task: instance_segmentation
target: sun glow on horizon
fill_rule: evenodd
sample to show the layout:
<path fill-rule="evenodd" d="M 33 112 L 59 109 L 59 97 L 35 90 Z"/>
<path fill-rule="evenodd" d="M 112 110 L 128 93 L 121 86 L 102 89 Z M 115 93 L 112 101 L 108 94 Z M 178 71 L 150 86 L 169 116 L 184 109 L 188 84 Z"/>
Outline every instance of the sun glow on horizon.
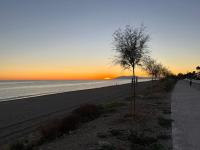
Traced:
<path fill-rule="evenodd" d="M 28 64 L 22 64 L 14 66 L 15 65 L 5 67 L 5 66 L 0 69 L 1 74 L 0 75 L 0 80 L 108 80 L 113 79 L 120 76 L 131 76 L 132 74 L 131 70 L 125 70 L 118 65 L 116 66 L 112 65 L 112 66 L 108 65 L 107 66 L 103 60 L 102 61 L 102 62 L 98 61 L 98 64 L 93 64 L 95 65 L 89 64 L 84 64 L 76 66 L 69 66 L 64 64 L 64 62 L 61 66 L 57 66 L 54 64 L 45 65 L 43 64 L 36 64 L 32 65 Z M 137 67 L 135 72 L 137 76 L 145 76 L 143 77 L 149 76 L 141 68 Z M 177 68 L 170 66 L 169 69 L 174 73 L 176 73 L 183 70 L 177 70 Z"/>
<path fill-rule="evenodd" d="M 110 80 L 113 79 L 109 77 L 105 77 L 104 80 Z"/>
<path fill-rule="evenodd" d="M 4 73 L 0 75 L 0 80 L 110 80 L 120 76 L 129 76 L 132 74 L 127 72 L 119 73 L 82 73 L 73 73 L 55 72 L 44 73 L 38 72 L 12 72 L 8 73 Z M 142 74 L 138 72 L 137 76 L 146 76 Z"/>

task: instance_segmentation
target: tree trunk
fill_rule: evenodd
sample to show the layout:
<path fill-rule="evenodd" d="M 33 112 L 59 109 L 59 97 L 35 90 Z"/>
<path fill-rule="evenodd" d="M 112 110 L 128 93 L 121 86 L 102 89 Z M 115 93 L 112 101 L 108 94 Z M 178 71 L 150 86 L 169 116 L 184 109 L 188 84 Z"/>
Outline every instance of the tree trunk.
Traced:
<path fill-rule="evenodd" d="M 153 78 L 154 78 L 152 74 L 151 88 L 151 96 L 153 93 Z"/>
<path fill-rule="evenodd" d="M 135 73 L 135 69 L 133 66 L 133 77 L 134 81 L 133 88 L 133 102 L 134 112 L 133 115 L 135 120 L 136 105 L 135 107 L 136 103 L 135 100 L 136 102 L 136 82 Z"/>
<path fill-rule="evenodd" d="M 131 92 L 130 90 L 131 94 L 130 92 L 131 96 L 131 102 L 130 111 L 132 117 L 133 115 L 133 98 L 134 96 L 133 91 L 134 87 L 133 89 L 134 83 L 134 78 L 132 76 L 131 88 Z"/>

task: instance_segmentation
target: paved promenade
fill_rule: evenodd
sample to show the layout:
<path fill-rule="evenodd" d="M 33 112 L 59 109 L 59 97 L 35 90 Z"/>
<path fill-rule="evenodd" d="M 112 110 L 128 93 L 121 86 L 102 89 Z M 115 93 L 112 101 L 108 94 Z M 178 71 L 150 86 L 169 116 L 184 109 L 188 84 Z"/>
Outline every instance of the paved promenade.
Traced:
<path fill-rule="evenodd" d="M 195 87 L 198 86 L 194 84 L 195 88 L 189 86 L 189 82 L 187 81 L 179 81 L 175 87 L 175 88 L 172 95 L 172 118 L 174 121 L 172 129 L 173 140 L 173 144 L 174 150 L 200 150 L 200 88 Z M 200 83 L 199 86 L 200 87 Z"/>

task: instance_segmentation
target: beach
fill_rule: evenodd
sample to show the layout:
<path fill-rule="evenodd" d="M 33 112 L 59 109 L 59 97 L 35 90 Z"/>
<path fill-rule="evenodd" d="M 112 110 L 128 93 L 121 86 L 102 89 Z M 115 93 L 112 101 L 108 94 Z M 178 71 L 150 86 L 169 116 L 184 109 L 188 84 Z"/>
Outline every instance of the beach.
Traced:
<path fill-rule="evenodd" d="M 130 84 L 126 84 L 122 85 L 118 85 L 100 88 L 84 90 L 54 94 L 23 99 L 10 101 L 0 102 L 0 139 L 1 143 L 3 143 L 10 140 L 10 139 L 14 139 L 30 132 L 38 127 L 41 123 L 51 119 L 60 117 L 64 115 L 82 104 L 89 103 L 101 103 L 118 99 L 128 97 L 130 92 Z M 137 84 L 137 88 L 138 92 L 144 90 L 151 82 L 142 82 Z"/>
<path fill-rule="evenodd" d="M 19 81 L 1 81 L 0 79 L 0 102 L 13 100 L 25 98 L 40 96 L 52 94 L 74 91 L 90 89 L 103 87 L 117 85 L 126 84 L 131 82 L 131 80 L 129 79 L 114 79 L 110 80 L 29 80 L 23 81 L 25 80 Z M 147 80 L 149 79 L 139 79 L 139 83 Z"/>

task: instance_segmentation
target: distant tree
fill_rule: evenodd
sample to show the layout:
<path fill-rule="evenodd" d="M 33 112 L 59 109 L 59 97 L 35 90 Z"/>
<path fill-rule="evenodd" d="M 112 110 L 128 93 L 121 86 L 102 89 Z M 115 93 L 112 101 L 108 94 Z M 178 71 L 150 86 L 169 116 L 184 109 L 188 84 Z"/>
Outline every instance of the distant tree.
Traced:
<path fill-rule="evenodd" d="M 142 68 L 144 70 L 151 76 L 152 80 L 152 82 L 154 78 L 156 61 L 150 57 L 146 57 L 143 59 L 143 63 Z"/>
<path fill-rule="evenodd" d="M 183 73 L 178 73 L 177 78 L 181 80 L 185 78 Z"/>
<path fill-rule="evenodd" d="M 186 75 L 187 80 L 188 79 L 192 79 L 194 76 L 194 72 L 188 72 Z"/>
<path fill-rule="evenodd" d="M 152 80 L 159 78 L 164 77 L 168 74 L 168 70 L 161 64 L 159 62 L 158 64 L 156 60 L 151 58 L 152 57 L 146 57 L 143 59 L 143 63 L 142 67 L 144 71 L 145 70 L 149 75 L 151 75 Z"/>
<path fill-rule="evenodd" d="M 164 66 L 162 66 L 161 72 L 162 78 L 166 78 L 170 76 L 174 76 L 172 72 Z"/>
<path fill-rule="evenodd" d="M 136 83 L 135 70 L 136 66 L 140 66 L 141 59 L 148 53 L 147 47 L 147 43 L 149 40 L 149 35 L 145 33 L 145 28 L 146 27 L 142 26 L 139 28 L 132 28 L 134 27 L 127 25 L 124 30 L 119 29 L 115 31 L 113 35 L 114 41 L 115 51 L 117 52 L 117 56 L 115 60 L 115 62 L 119 64 L 125 69 L 132 69 L 132 76 L 133 74 L 132 81 L 132 86 L 133 96 L 132 94 L 133 100 L 131 97 L 131 114 L 133 114 L 133 110 L 132 106 L 134 101 L 134 117 L 135 115 L 135 99 Z"/>
<path fill-rule="evenodd" d="M 197 66 L 196 69 L 199 73 L 200 71 L 200 66 Z"/>
<path fill-rule="evenodd" d="M 154 68 L 154 73 L 153 71 L 154 75 L 153 73 L 155 79 L 160 79 L 161 75 L 162 75 L 162 71 L 163 67 L 162 64 L 158 63 L 155 63 Z"/>
<path fill-rule="evenodd" d="M 196 79 L 199 79 L 200 81 L 200 66 L 197 66 L 196 69 L 198 73 L 196 75 Z"/>

